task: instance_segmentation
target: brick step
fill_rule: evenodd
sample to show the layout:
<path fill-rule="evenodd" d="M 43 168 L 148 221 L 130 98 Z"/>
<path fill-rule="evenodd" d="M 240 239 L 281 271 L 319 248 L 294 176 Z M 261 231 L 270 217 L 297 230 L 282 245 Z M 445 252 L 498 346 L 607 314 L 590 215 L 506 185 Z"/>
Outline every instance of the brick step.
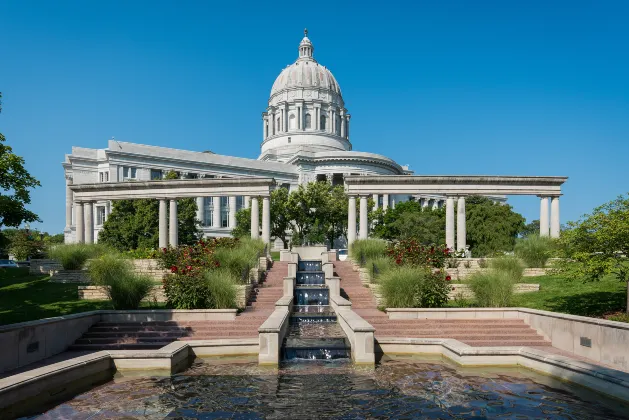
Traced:
<path fill-rule="evenodd" d="M 140 328 L 149 327 L 187 328 L 202 325 L 227 325 L 234 324 L 236 320 L 213 320 L 203 321 L 198 321 L 172 322 L 171 321 L 157 322 L 141 322 L 135 323 L 131 322 L 119 323 L 101 323 L 101 322 L 94 324 L 92 328 L 134 327 Z"/>
<path fill-rule="evenodd" d="M 380 326 L 372 324 L 376 329 L 376 333 L 385 332 L 407 332 L 419 334 L 458 334 L 467 333 L 472 335 L 477 334 L 490 334 L 494 335 L 503 334 L 530 334 L 537 335 L 537 332 L 533 330 L 525 328 L 494 328 L 490 329 L 482 328 L 412 328 L 401 326 L 394 327 Z"/>
<path fill-rule="evenodd" d="M 158 349 L 162 347 L 171 343 L 171 341 L 167 342 L 159 343 L 137 343 L 123 344 L 119 343 L 111 344 L 83 344 L 79 345 L 75 344 L 71 345 L 68 349 L 68 351 L 91 351 L 114 350 L 145 350 Z"/>
<path fill-rule="evenodd" d="M 473 347 L 493 347 L 516 346 L 539 346 L 550 347 L 553 345 L 550 342 L 541 340 L 537 341 L 529 340 L 501 340 L 497 341 L 475 340 L 469 340 L 459 340 Z"/>
<path fill-rule="evenodd" d="M 459 324 L 468 326 L 471 325 L 522 325 L 529 328 L 531 327 L 523 322 L 525 321 L 514 319 L 394 319 L 384 318 L 386 322 L 382 322 L 383 317 L 370 316 L 366 316 L 363 318 L 369 322 L 373 321 L 376 323 L 388 323 L 393 325 L 402 324 L 425 325 L 444 325 Z"/>
<path fill-rule="evenodd" d="M 495 341 L 500 342 L 504 341 L 525 340 L 544 342 L 545 340 L 541 337 L 534 334 L 518 334 L 514 333 L 506 334 L 485 334 L 481 333 L 475 334 L 466 333 L 462 332 L 458 333 L 426 333 L 407 331 L 397 331 L 393 332 L 389 331 L 380 331 L 376 330 L 376 336 L 381 337 L 396 337 L 419 338 L 447 338 L 456 339 L 460 341 L 474 340 L 479 341 Z"/>
<path fill-rule="evenodd" d="M 116 331 L 106 332 L 98 332 L 88 331 L 80 338 L 93 338 L 116 337 L 177 337 L 188 336 L 198 334 L 202 334 L 210 332 L 227 333 L 235 331 L 256 331 L 260 327 L 258 322 L 250 324 L 246 324 L 225 329 L 209 328 L 201 328 L 188 331 L 136 331 L 120 332 Z"/>

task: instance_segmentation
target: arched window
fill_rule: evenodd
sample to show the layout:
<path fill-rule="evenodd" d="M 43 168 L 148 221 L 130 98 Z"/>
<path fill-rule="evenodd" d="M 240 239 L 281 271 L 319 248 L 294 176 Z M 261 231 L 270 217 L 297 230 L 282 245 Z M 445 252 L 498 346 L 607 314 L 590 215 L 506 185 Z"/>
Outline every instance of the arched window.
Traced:
<path fill-rule="evenodd" d="M 308 112 L 305 116 L 305 128 L 307 129 L 311 129 L 311 116 Z"/>
<path fill-rule="evenodd" d="M 291 114 L 289 117 L 289 129 L 293 130 L 296 129 L 296 118 L 294 114 Z"/>
<path fill-rule="evenodd" d="M 320 120 L 320 128 L 321 130 L 325 130 L 326 128 L 326 117 L 323 115 L 321 115 Z"/>
<path fill-rule="evenodd" d="M 276 133 L 280 132 L 281 123 L 281 119 L 278 117 L 276 121 Z"/>

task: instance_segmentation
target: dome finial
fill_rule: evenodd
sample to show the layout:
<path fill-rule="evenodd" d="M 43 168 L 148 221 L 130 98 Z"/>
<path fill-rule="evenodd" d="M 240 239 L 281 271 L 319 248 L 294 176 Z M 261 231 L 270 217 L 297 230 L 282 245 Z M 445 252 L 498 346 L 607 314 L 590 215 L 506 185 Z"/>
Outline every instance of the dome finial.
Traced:
<path fill-rule="evenodd" d="M 313 51 L 314 47 L 308 37 L 308 30 L 306 27 L 304 30 L 304 37 L 300 43 L 299 48 L 299 59 L 306 60 L 313 60 Z"/>
<path fill-rule="evenodd" d="M 306 27 L 304 30 L 304 36 L 307 37 L 308 35 L 308 31 Z"/>

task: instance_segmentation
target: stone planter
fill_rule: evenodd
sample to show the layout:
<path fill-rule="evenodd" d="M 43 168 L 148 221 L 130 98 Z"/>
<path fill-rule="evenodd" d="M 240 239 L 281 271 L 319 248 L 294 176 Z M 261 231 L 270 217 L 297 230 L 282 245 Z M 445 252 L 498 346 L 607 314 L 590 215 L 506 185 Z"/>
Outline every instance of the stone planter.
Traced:
<path fill-rule="evenodd" d="M 237 289 L 236 304 L 239 309 L 245 309 L 251 293 L 253 289 L 253 285 L 248 284 L 246 285 L 237 285 Z"/>
<path fill-rule="evenodd" d="M 87 274 L 87 270 L 68 270 L 60 269 L 51 274 L 50 282 L 57 283 L 68 283 L 89 284 L 90 280 Z"/>
<path fill-rule="evenodd" d="M 80 300 L 107 300 L 109 299 L 104 286 L 78 286 L 78 295 Z M 161 303 L 166 302 L 166 297 L 162 285 L 157 285 L 159 286 L 154 286 L 147 296 L 142 300 L 145 302 L 159 302 Z"/>

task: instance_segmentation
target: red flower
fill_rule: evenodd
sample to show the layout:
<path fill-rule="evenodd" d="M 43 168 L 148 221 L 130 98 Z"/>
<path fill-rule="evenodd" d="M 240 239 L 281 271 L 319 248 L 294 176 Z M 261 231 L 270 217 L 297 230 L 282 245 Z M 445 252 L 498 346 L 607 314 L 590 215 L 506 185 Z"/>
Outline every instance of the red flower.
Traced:
<path fill-rule="evenodd" d="M 396 264 L 400 265 L 402 261 L 401 258 L 399 258 L 399 257 L 395 260 Z"/>
<path fill-rule="evenodd" d="M 192 268 L 189 264 L 186 268 L 186 270 L 190 271 Z"/>
<path fill-rule="evenodd" d="M 445 277 L 446 282 L 447 281 L 451 281 L 451 276 L 449 275 Z"/>
<path fill-rule="evenodd" d="M 214 263 L 215 267 L 220 267 L 220 263 L 221 262 L 217 261 Z"/>
<path fill-rule="evenodd" d="M 173 266 L 170 267 L 170 269 L 172 273 L 176 273 L 178 271 L 177 267 L 173 265 Z"/>

